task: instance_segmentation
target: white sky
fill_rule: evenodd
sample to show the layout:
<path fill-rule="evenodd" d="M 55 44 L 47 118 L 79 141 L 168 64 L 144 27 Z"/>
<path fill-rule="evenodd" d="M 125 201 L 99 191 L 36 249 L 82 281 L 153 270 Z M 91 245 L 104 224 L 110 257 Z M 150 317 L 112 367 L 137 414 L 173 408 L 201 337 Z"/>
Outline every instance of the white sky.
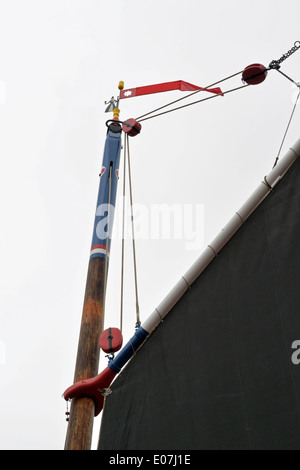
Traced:
<path fill-rule="evenodd" d="M 182 79 L 203 87 L 243 69 L 255 61 L 267 65 L 287 51 L 300 39 L 299 26 L 300 5 L 298 0 L 215 1 L 209 4 L 198 0 L 137 2 L 89 0 L 0 0 L 0 70 L 1 240 L 0 375 L 1 389 L 0 412 L 0 449 L 63 449 L 66 434 L 65 403 L 61 396 L 73 379 L 87 269 L 107 120 L 111 115 L 104 114 L 104 102 L 117 94 L 118 81 L 123 80 L 126 88 Z M 251 194 L 262 179 L 272 168 L 294 103 L 296 88 L 278 73 L 272 70 L 263 84 L 144 122 L 141 134 L 130 141 L 135 202 L 150 209 L 152 204 L 200 204 L 204 209 L 204 249 Z M 187 250 L 187 240 L 136 240 L 141 320 L 146 319 L 202 251 Z M 120 296 L 120 241 L 113 242 L 109 279 L 105 326 L 119 326 Z M 121 102 L 121 119 L 136 117 L 183 95 L 180 91 L 129 99 Z M 124 342 L 134 334 L 135 312 L 132 267 L 129 263 L 125 291 Z M 281 71 L 300 81 L 300 50 L 283 63 Z M 281 154 L 299 138 L 300 114 L 297 110 Z M 226 90 L 242 84 L 238 77 L 221 85 Z M 95 421 L 95 448 L 98 436 L 99 416 Z M 106 366 L 106 360 L 101 358 L 100 371 Z M 121 172 L 118 200 L 122 190 Z M 125 259 L 133 256 L 129 250 Z"/>

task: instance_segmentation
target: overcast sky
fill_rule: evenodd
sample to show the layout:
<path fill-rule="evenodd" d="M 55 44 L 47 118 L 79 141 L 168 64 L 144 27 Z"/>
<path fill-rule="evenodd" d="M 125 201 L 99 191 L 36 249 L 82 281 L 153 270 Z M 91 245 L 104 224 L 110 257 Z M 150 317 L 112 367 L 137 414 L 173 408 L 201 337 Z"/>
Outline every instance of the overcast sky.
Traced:
<path fill-rule="evenodd" d="M 200 86 L 207 86 L 258 62 L 266 65 L 289 50 L 300 37 L 299 26 L 300 5 L 298 0 L 215 1 L 209 4 L 198 0 L 137 2 L 89 0 L 0 0 L 0 61 L 1 249 L 0 368 L 1 395 L 0 406 L 0 449 L 63 449 L 66 434 L 65 403 L 61 396 L 73 379 L 86 278 L 106 128 L 105 121 L 113 116 L 106 114 L 104 102 L 117 95 L 119 81 L 123 80 L 127 88 L 181 79 Z M 151 226 L 151 211 L 163 203 L 167 209 L 176 204 L 186 226 L 180 233 L 179 217 L 167 239 L 149 234 L 136 240 L 141 321 L 145 320 L 214 237 L 251 194 L 273 166 L 297 95 L 297 88 L 276 71 L 270 71 L 264 83 L 143 122 L 141 134 L 130 141 L 134 202 L 143 209 Z M 120 302 L 120 239 L 113 240 L 109 274 L 105 326 L 119 326 Z M 179 90 L 167 93 L 121 100 L 121 119 L 136 117 L 183 95 Z M 126 277 L 123 333 L 125 342 L 134 334 L 135 308 L 131 245 L 126 242 Z M 282 70 L 296 81 L 300 80 L 300 50 L 282 64 Z M 281 154 L 299 138 L 300 114 L 297 108 Z M 243 85 L 239 76 L 220 85 L 224 91 Z M 122 189 L 122 162 L 121 158 L 117 213 Z M 96 442 L 101 417 L 97 417 L 94 429 Z M 100 371 L 106 366 L 106 358 L 101 358 Z"/>

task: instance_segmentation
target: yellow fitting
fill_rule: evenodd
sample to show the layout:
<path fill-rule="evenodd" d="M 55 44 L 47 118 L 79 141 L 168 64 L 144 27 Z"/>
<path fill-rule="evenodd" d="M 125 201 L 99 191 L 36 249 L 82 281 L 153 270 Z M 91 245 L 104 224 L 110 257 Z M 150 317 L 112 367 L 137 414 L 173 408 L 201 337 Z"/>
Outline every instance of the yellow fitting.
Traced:
<path fill-rule="evenodd" d="M 119 90 L 123 90 L 124 86 L 124 82 L 122 81 L 120 81 L 118 87 Z"/>
<path fill-rule="evenodd" d="M 119 118 L 120 110 L 118 108 L 114 108 L 113 113 L 113 118 Z"/>

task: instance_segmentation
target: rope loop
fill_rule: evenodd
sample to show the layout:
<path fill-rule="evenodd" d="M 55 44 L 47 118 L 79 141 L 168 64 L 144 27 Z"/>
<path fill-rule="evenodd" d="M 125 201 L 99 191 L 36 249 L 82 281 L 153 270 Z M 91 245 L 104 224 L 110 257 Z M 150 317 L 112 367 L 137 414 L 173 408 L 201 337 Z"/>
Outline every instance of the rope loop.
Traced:
<path fill-rule="evenodd" d="M 106 397 L 112 394 L 112 390 L 109 388 L 105 388 L 100 391 L 100 392 L 102 396 Z"/>

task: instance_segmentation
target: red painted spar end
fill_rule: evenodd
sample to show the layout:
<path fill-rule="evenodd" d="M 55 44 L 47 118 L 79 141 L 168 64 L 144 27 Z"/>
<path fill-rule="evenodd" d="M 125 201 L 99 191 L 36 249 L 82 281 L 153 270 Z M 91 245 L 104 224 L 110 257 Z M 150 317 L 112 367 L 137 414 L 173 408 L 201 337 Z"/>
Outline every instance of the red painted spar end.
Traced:
<path fill-rule="evenodd" d="M 116 375 L 116 372 L 112 371 L 108 366 L 100 374 L 95 377 L 77 382 L 71 386 L 64 392 L 63 396 L 66 401 L 76 397 L 85 397 L 92 398 L 95 403 L 95 416 L 97 416 L 101 411 L 103 407 L 104 396 L 105 394 L 105 389 L 109 388 L 112 381 Z"/>

